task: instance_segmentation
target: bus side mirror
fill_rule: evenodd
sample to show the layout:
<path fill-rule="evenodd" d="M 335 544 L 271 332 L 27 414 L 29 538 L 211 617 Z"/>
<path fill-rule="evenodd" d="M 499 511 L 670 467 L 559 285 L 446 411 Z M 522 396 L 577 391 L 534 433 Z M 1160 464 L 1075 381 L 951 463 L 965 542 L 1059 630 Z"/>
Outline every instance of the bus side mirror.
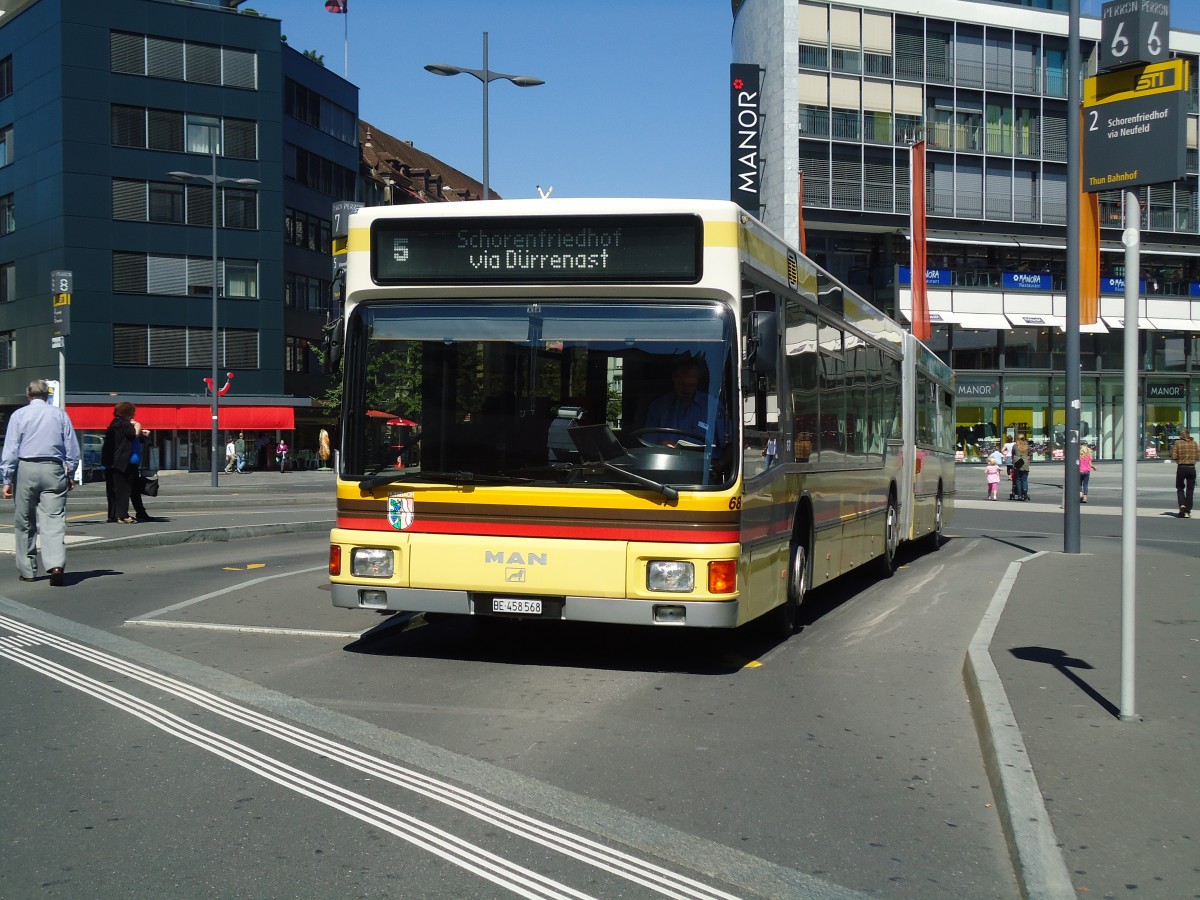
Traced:
<path fill-rule="evenodd" d="M 753 311 L 749 316 L 747 340 L 746 365 L 751 372 L 761 375 L 774 375 L 777 370 L 778 338 L 778 319 L 775 311 Z"/>
<path fill-rule="evenodd" d="M 344 345 L 344 320 L 339 317 L 326 324 L 323 329 L 324 373 L 328 375 L 336 372 L 342 357 Z"/>

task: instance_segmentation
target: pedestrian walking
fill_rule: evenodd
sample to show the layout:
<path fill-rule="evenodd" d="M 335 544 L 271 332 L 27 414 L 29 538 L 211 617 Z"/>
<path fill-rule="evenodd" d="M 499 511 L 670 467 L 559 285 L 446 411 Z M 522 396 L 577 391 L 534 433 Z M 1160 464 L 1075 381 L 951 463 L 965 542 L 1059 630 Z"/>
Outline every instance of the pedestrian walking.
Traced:
<path fill-rule="evenodd" d="M 280 473 L 284 473 L 287 464 L 288 446 L 285 440 L 281 438 L 276 449 L 276 455 Z"/>
<path fill-rule="evenodd" d="M 990 458 L 985 469 L 987 488 L 987 495 L 989 500 L 994 501 L 998 500 L 998 488 L 1000 480 L 1000 467 L 994 458 Z"/>
<path fill-rule="evenodd" d="M 16 499 L 14 516 L 15 562 L 21 581 L 36 581 L 39 537 L 42 562 L 48 572 L 51 586 L 63 586 L 66 559 L 65 544 L 67 496 L 74 486 L 70 476 L 79 464 L 80 452 L 78 439 L 66 412 L 46 403 L 50 393 L 46 380 L 38 379 L 30 382 L 26 391 L 28 404 L 14 412 L 8 422 L 3 453 L 0 457 L 0 474 L 3 480 L 3 499 Z"/>
<path fill-rule="evenodd" d="M 1095 468 L 1095 464 L 1092 451 L 1088 443 L 1081 444 L 1079 459 L 1080 487 L 1080 502 L 1084 504 L 1088 503 L 1088 490 L 1091 472 Z"/>
<path fill-rule="evenodd" d="M 237 462 L 237 458 L 236 443 L 231 436 L 227 442 L 225 450 L 226 465 L 224 471 L 226 473 L 234 473 Z"/>
<path fill-rule="evenodd" d="M 1172 460 L 1177 464 L 1176 477 L 1176 487 L 1180 518 L 1190 518 L 1196 479 L 1196 465 L 1200 450 L 1187 428 L 1183 428 L 1171 451 Z"/>
<path fill-rule="evenodd" d="M 1028 486 L 1029 469 L 1032 459 L 1032 450 L 1024 433 L 1019 433 L 1012 452 L 1014 485 L 1014 500 L 1029 501 Z"/>
<path fill-rule="evenodd" d="M 245 453 L 246 446 L 243 432 L 239 432 L 238 438 L 235 442 L 236 468 L 236 472 L 240 474 L 244 472 L 246 458 Z"/>

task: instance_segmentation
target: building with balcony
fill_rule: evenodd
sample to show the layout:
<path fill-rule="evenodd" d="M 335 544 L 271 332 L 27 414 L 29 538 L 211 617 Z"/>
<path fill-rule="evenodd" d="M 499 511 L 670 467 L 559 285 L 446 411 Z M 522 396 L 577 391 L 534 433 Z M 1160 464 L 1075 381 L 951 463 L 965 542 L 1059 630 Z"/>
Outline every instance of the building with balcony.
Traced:
<path fill-rule="evenodd" d="M 851 3 L 810 0 L 745 0 L 734 4 L 733 59 L 762 69 L 762 219 L 797 245 L 803 221 L 808 255 L 881 308 L 904 320 L 910 313 L 910 144 L 925 140 L 929 299 L 933 322 L 932 347 L 958 371 L 959 444 L 965 459 L 978 459 L 1009 431 L 1026 430 L 1047 459 L 1062 449 L 1064 422 L 1068 23 L 1065 0 L 861 0 Z M 1188 61 L 1186 176 L 1177 182 L 1139 188 L 1142 236 L 1140 290 L 1138 368 L 1139 423 L 1128 429 L 1122 421 L 1125 276 L 1121 194 L 1112 190 L 1099 196 L 1102 231 L 1100 321 L 1081 328 L 1082 436 L 1102 457 L 1163 456 L 1181 427 L 1200 427 L 1200 220 L 1197 197 L 1200 33 L 1171 31 L 1170 51 Z M 1079 68 L 1083 76 L 1096 74 L 1101 21 L 1083 16 Z"/>

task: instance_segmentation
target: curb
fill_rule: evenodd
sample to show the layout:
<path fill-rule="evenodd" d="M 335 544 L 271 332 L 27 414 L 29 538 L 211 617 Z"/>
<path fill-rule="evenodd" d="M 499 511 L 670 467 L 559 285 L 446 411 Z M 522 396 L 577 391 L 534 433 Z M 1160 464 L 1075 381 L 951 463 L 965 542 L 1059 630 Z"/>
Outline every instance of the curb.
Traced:
<path fill-rule="evenodd" d="M 72 542 L 68 548 L 81 550 L 98 546 L 143 548 L 193 543 L 222 542 L 254 537 L 294 533 L 327 532 L 335 526 L 335 520 L 329 520 L 289 523 L 267 523 L 255 525 L 232 526 L 134 534 L 126 536 L 103 538 Z"/>
<path fill-rule="evenodd" d="M 1018 726 L 988 648 L 1023 563 L 1045 554 L 1043 550 L 1010 564 L 969 646 L 964 662 L 963 675 L 984 762 L 1022 897 L 1032 900 L 1072 900 L 1077 897 Z"/>

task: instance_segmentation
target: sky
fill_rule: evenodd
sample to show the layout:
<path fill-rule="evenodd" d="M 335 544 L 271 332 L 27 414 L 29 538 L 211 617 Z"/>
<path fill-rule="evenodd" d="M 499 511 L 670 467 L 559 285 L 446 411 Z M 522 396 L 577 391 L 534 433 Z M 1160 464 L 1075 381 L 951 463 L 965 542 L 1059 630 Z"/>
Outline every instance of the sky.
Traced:
<path fill-rule="evenodd" d="M 483 33 L 488 31 L 488 68 L 493 71 L 541 78 L 543 86 L 520 88 L 506 81 L 492 81 L 489 91 L 489 165 L 491 188 L 505 198 L 537 198 L 539 185 L 557 196 L 646 196 L 720 198 L 729 196 L 726 83 L 731 55 L 731 0 L 488 0 L 350 0 L 348 16 L 327 13 L 323 0 L 247 0 L 245 6 L 282 20 L 282 32 L 295 50 L 316 50 L 329 70 L 343 75 L 345 42 L 349 48 L 349 80 L 360 86 L 360 118 L 405 141 L 481 181 L 483 84 L 471 75 L 440 76 L 424 71 L 425 64 L 440 63 L 475 69 L 483 68 Z"/>
<path fill-rule="evenodd" d="M 732 5 L 730 0 L 537 0 L 350 0 L 348 16 L 327 13 L 323 0 L 246 0 L 245 6 L 282 21 L 282 32 L 294 49 L 316 51 L 330 70 L 343 75 L 348 48 L 348 79 L 359 86 L 361 118 L 481 181 L 482 175 L 482 84 L 470 75 L 443 77 L 424 71 L 424 65 L 438 62 L 475 70 L 483 67 L 483 32 L 488 32 L 489 70 L 544 79 L 545 85 L 521 89 L 506 81 L 493 81 L 489 90 L 489 168 L 491 188 L 505 198 L 537 198 L 538 186 L 556 196 L 727 198 L 729 189 L 727 79 L 731 57 Z M 1172 0 L 1171 26 L 1200 32 L 1200 0 Z M 1098 14 L 1102 0 L 1080 0 L 1083 14 Z"/>

